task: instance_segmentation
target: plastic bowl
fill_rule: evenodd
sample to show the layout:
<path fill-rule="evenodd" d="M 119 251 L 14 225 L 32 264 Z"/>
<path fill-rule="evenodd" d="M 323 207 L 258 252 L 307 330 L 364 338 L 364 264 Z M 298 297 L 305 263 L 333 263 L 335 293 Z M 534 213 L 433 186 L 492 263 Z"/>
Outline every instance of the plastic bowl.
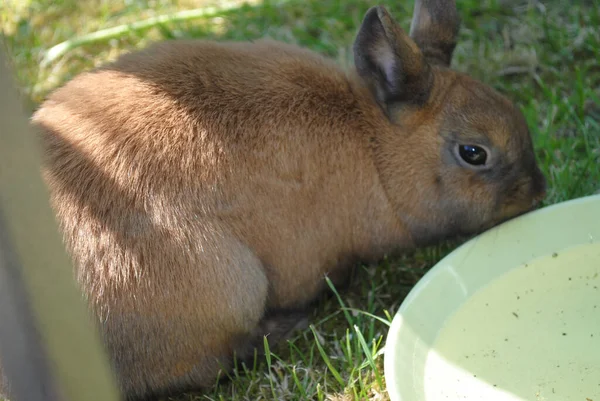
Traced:
<path fill-rule="evenodd" d="M 384 366 L 387 386 L 391 401 L 440 401 L 445 400 L 484 401 L 600 401 L 600 194 L 545 207 L 506 222 L 466 242 L 434 266 L 416 285 L 403 302 L 392 322 L 386 342 Z"/>

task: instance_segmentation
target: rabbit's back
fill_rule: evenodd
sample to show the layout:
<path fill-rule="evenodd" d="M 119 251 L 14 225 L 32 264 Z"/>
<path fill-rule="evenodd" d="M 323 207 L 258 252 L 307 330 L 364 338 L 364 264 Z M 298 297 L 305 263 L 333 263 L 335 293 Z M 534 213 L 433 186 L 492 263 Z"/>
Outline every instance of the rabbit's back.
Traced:
<path fill-rule="evenodd" d="M 279 289 L 270 298 L 276 304 L 314 293 L 321 285 L 318 272 L 337 264 L 339 255 L 359 246 L 358 253 L 372 254 L 383 246 L 365 238 L 379 238 L 361 230 L 388 216 L 388 203 L 383 201 L 364 129 L 366 113 L 377 113 L 375 106 L 365 109 L 360 91 L 333 62 L 295 46 L 267 41 L 250 44 L 177 41 L 159 44 L 135 54 L 126 55 L 110 65 L 79 76 L 55 92 L 33 118 L 42 129 L 47 158 L 44 172 L 51 189 L 52 199 L 70 249 L 75 258 L 87 291 L 94 297 L 107 297 L 108 301 L 121 302 L 102 286 L 117 287 L 121 283 L 103 273 L 112 269 L 117 276 L 129 277 L 157 268 L 153 247 L 160 251 L 163 234 L 184 239 L 179 251 L 185 256 L 177 265 L 157 267 L 171 271 L 175 281 L 178 269 L 193 269 L 195 257 L 202 258 L 203 244 L 216 243 L 224 230 L 243 240 L 267 265 L 279 266 L 268 279 L 293 283 L 273 287 Z M 132 247 L 142 247 L 136 259 L 124 264 Z M 387 221 L 375 226 L 384 232 L 393 222 Z M 328 245 L 327 238 L 339 238 L 339 246 Z M 361 193 L 361 197 L 348 197 L 348 189 Z M 298 273 L 296 266 L 313 266 Z M 153 238 L 157 226 L 164 233 Z M 370 203 L 369 215 L 360 212 Z M 130 242 L 114 241 L 118 238 L 130 238 Z M 355 219 L 346 217 L 356 209 Z"/>
<path fill-rule="evenodd" d="M 311 147 L 336 148 L 336 141 L 343 142 L 345 137 L 360 131 L 361 117 L 356 95 L 344 72 L 332 62 L 312 52 L 290 45 L 267 41 L 249 44 L 202 41 L 174 41 L 157 44 L 140 52 L 123 56 L 114 63 L 76 77 L 53 94 L 36 113 L 33 120 L 51 134 L 45 137 L 51 142 L 48 153 L 51 161 L 63 156 L 58 142 L 71 144 L 97 165 L 101 165 L 125 187 L 149 178 L 153 186 L 191 179 L 194 183 L 205 182 L 209 185 L 223 180 L 218 168 L 240 151 L 248 163 L 269 151 L 268 146 L 297 147 L 300 152 L 311 152 Z"/>

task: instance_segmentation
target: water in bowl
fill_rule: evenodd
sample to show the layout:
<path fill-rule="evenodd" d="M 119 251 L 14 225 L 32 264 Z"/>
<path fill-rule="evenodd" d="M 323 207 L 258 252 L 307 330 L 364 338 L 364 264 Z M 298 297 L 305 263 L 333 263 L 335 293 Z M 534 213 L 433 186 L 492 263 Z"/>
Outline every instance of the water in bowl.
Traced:
<path fill-rule="evenodd" d="M 600 243 L 577 246 L 536 260 L 514 269 L 475 293 L 448 320 L 439 333 L 425 364 L 425 400 L 430 401 L 446 400 L 519 401 L 600 401 Z"/>

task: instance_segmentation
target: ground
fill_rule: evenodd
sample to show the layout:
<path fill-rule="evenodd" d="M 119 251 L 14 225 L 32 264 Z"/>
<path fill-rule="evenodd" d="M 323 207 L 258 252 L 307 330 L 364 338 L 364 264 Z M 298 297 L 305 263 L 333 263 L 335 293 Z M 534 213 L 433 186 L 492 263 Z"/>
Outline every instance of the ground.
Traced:
<path fill-rule="evenodd" d="M 467 72 L 505 93 L 518 104 L 528 119 L 538 158 L 550 186 L 545 205 L 594 193 L 600 186 L 600 29 L 600 6 L 597 0 L 562 1 L 558 0 L 463 0 L 458 2 L 463 23 L 453 65 L 456 69 Z M 0 5 L 0 26 L 29 110 L 33 110 L 48 92 L 81 71 L 115 58 L 120 53 L 145 46 L 151 41 L 184 37 L 222 38 L 244 40 L 267 36 L 284 41 L 298 43 L 328 55 L 345 64 L 351 63 L 351 46 L 357 28 L 367 8 L 377 3 L 371 0 L 264 0 L 218 2 L 213 0 L 149 1 L 5 0 Z M 228 380 L 203 393 L 178 396 L 177 401 L 208 400 L 387 400 L 383 370 L 383 350 L 389 322 L 407 293 L 422 275 L 455 246 L 456 242 L 416 251 L 375 266 L 357 266 L 355 278 L 350 288 L 320 302 L 312 317 L 312 326 L 288 343 L 273 347 L 265 358 L 257 359 L 254 366 L 240 367 Z M 43 60 L 46 50 L 63 41 L 91 32 L 181 10 L 216 7 L 204 17 L 181 22 L 163 22 L 142 30 L 130 27 L 110 37 L 75 47 L 53 60 Z M 408 29 L 413 3 L 408 0 L 395 0 L 385 4 L 396 18 Z"/>

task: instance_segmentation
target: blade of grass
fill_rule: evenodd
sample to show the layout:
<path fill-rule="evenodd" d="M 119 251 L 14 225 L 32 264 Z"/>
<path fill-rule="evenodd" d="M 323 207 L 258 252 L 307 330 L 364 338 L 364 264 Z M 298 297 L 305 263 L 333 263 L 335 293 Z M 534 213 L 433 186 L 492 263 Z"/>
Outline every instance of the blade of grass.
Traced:
<path fill-rule="evenodd" d="M 347 320 L 350 325 L 351 325 L 355 324 L 351 316 L 348 312 L 349 311 L 345 310 L 346 306 L 334 285 L 329 278 L 330 277 L 325 277 L 326 282 L 327 284 L 333 292 L 342 308 L 340 309 L 342 309 Z"/>
<path fill-rule="evenodd" d="M 219 16 L 229 11 L 236 9 L 240 5 L 235 4 L 221 7 L 206 7 L 197 9 L 185 10 L 173 13 L 160 15 L 143 20 L 104 29 L 83 35 L 67 40 L 52 47 L 47 51 L 42 59 L 41 66 L 44 67 L 58 58 L 70 51 L 80 46 L 109 40 L 123 35 L 148 29 L 163 25 L 169 23 L 179 22 L 202 18 L 211 18 Z"/>
<path fill-rule="evenodd" d="M 300 392 L 302 397 L 301 399 L 306 399 L 308 398 L 306 392 L 304 388 L 304 386 L 299 379 L 296 372 L 297 368 L 296 366 L 293 366 L 292 371 L 292 378 L 297 388 Z"/>
<path fill-rule="evenodd" d="M 391 324 L 391 317 L 390 319 L 389 314 L 386 310 L 385 312 L 390 320 L 390 321 L 384 319 L 384 318 L 380 317 L 368 312 L 359 309 L 347 307 L 343 307 L 339 309 L 351 311 L 361 314 L 365 315 L 379 321 L 389 327 Z"/>
<path fill-rule="evenodd" d="M 317 397 L 319 401 L 323 401 L 324 400 L 324 396 L 321 385 L 319 382 L 317 385 Z"/>
<path fill-rule="evenodd" d="M 376 365 L 375 364 L 372 353 L 372 350 L 370 350 L 359 328 L 355 324 L 354 329 L 358 337 L 358 339 L 362 347 L 369 364 L 371 367 L 376 377 L 376 379 L 380 388 L 384 388 L 383 385 L 383 381 Z"/>
<path fill-rule="evenodd" d="M 320 343 L 316 330 L 314 325 L 310 325 L 310 328 L 313 333 L 316 345 L 325 363 L 338 383 L 344 387 L 345 383 L 340 374 L 335 368 L 332 364 L 327 354 Z"/>
<path fill-rule="evenodd" d="M 271 366 L 272 368 L 271 361 L 271 354 L 268 341 L 267 336 L 264 336 L 263 339 L 264 348 L 265 352 L 265 357 L 267 364 L 268 375 L 272 394 L 273 395 L 273 399 L 277 399 L 273 382 L 272 377 Z"/>

